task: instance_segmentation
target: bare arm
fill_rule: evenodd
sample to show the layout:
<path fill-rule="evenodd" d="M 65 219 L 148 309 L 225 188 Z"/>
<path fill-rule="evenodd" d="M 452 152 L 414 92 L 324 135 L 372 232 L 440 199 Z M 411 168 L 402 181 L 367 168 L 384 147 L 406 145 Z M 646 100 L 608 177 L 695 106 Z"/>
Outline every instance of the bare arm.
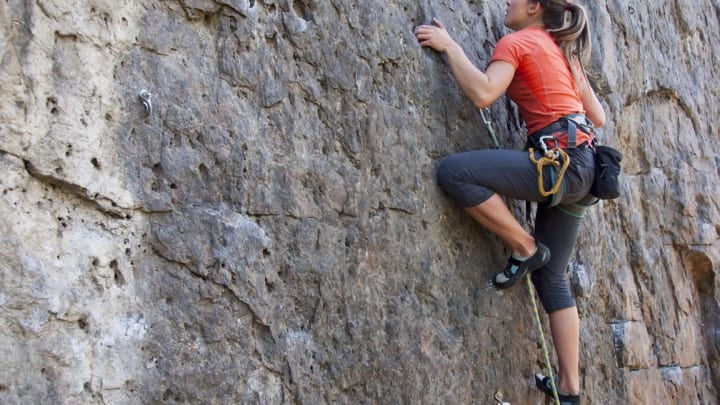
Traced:
<path fill-rule="evenodd" d="M 487 106 L 499 98 L 505 91 L 511 82 L 516 69 L 508 63 L 500 61 L 492 62 L 485 73 L 478 69 L 467 57 L 462 49 L 449 35 L 445 28 L 438 20 L 433 19 L 434 26 L 422 25 L 416 29 L 415 34 L 422 47 L 429 47 L 439 52 L 445 52 L 452 73 L 462 91 L 477 107 L 482 108 Z"/>
<path fill-rule="evenodd" d="M 600 128 L 604 125 L 606 117 L 605 112 L 595 93 L 587 80 L 583 80 L 580 84 L 580 98 L 586 112 L 586 116 L 591 120 L 596 128 Z"/>

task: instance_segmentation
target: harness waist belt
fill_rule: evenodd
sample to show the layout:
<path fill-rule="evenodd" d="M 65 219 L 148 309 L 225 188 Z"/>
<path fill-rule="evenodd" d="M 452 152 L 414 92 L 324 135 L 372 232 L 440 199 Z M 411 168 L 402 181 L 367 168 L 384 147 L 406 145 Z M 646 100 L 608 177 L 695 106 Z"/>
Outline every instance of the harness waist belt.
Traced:
<path fill-rule="evenodd" d="M 539 142 L 541 137 L 550 135 L 556 132 L 566 130 L 568 135 L 567 149 L 572 149 L 576 147 L 576 136 L 577 128 L 579 127 L 585 132 L 592 135 L 593 129 L 593 123 L 583 114 L 571 114 L 561 118 L 553 123 L 531 134 L 528 139 L 529 144 L 536 146 Z"/>

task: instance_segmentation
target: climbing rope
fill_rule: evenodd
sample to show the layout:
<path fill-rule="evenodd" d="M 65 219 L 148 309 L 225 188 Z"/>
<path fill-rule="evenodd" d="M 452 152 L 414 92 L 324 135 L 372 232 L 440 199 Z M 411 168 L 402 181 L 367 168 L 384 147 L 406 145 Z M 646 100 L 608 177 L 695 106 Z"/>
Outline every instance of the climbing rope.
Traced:
<path fill-rule="evenodd" d="M 541 137 L 540 144 L 546 155 L 537 161 L 534 157 L 533 148 L 529 148 L 530 154 L 530 158 L 537 166 L 539 174 L 539 188 L 541 195 L 546 196 L 557 193 L 561 184 L 562 178 L 569 164 L 569 158 L 565 152 L 558 148 L 548 151 Z M 549 354 L 542 325 L 533 287 L 530 274 L 528 273 L 525 278 L 534 314 L 535 323 L 538 330 L 538 336 L 543 352 L 545 363 L 551 383 L 554 400 L 556 405 L 560 405 L 560 403 Z M 562 158 L 562 166 L 555 183 L 549 192 L 545 191 L 543 185 L 542 170 L 544 166 L 550 164 L 555 167 L 559 167 L 558 157 Z M 480 109 L 481 116 L 486 128 L 494 143 L 496 149 L 500 149 L 500 145 L 492 127 L 492 122 L 486 118 L 483 110 L 488 109 Z M 494 399 L 501 404 L 503 399 L 501 392 L 497 392 Z M 511 208 L 511 202 L 508 198 L 508 207 Z"/>
<path fill-rule="evenodd" d="M 549 353 L 546 343 L 541 320 L 539 315 L 539 311 L 535 296 L 534 290 L 529 272 L 526 276 L 526 282 L 531 302 L 533 308 L 535 321 L 547 369 L 550 381 L 554 399 L 556 405 L 560 405 L 559 397 L 550 360 Z"/>

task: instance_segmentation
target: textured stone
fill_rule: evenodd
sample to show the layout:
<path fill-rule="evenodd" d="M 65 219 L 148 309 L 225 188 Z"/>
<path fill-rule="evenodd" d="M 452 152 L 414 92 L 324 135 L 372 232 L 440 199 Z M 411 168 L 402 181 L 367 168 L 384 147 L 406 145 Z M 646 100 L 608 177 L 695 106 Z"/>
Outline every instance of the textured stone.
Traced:
<path fill-rule="evenodd" d="M 435 184 L 434 167 L 441 158 L 453 152 L 492 147 L 475 107 L 460 94 L 441 56 L 419 47 L 412 34 L 414 26 L 439 17 L 477 65 L 486 66 L 495 41 L 505 33 L 501 23 L 505 3 L 480 1 L 127 0 L 9 1 L 0 3 L 0 219 L 0 403 L 488 403 L 499 388 L 511 404 L 537 404 L 543 396 L 526 383 L 542 363 L 524 285 L 499 295 L 485 288 L 506 257 L 505 246 L 446 199 Z M 601 141 L 620 147 L 626 155 L 623 197 L 590 208 L 569 268 L 582 319 L 581 364 L 584 403 L 714 403 L 720 388 L 720 250 L 719 246 L 720 133 L 712 119 L 720 115 L 717 67 L 720 63 L 720 5 L 716 2 L 665 1 L 638 3 L 604 0 L 587 2 L 594 30 L 593 83 L 609 115 Z M 519 148 L 524 134 L 514 106 L 502 98 L 488 112 L 504 147 Z M 143 89 L 152 93 L 152 114 L 148 114 L 138 95 Z"/>

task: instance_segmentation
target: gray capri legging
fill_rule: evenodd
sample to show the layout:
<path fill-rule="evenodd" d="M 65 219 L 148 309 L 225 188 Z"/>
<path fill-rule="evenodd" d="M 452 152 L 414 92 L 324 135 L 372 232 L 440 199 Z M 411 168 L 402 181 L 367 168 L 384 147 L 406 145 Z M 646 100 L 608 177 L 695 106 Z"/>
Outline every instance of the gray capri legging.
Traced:
<path fill-rule="evenodd" d="M 594 177 L 594 151 L 586 146 L 566 150 L 570 158 L 570 164 L 563 178 L 562 191 L 556 206 L 548 207 L 551 197 L 542 197 L 539 191 L 537 166 L 529 160 L 528 152 L 513 150 L 483 150 L 460 153 L 448 157 L 442 161 L 438 169 L 438 181 L 445 192 L 459 205 L 464 208 L 475 206 L 487 200 L 495 193 L 521 200 L 538 202 L 534 235 L 535 239 L 548 247 L 552 257 L 548 264 L 532 273 L 532 279 L 545 311 L 549 313 L 576 305 L 569 287 L 565 271 L 576 240 L 580 224 L 586 208 L 598 200 L 589 193 Z M 551 188 L 551 168 L 547 165 L 543 175 L 545 189 Z M 540 153 L 536 151 L 536 157 L 541 157 Z"/>

